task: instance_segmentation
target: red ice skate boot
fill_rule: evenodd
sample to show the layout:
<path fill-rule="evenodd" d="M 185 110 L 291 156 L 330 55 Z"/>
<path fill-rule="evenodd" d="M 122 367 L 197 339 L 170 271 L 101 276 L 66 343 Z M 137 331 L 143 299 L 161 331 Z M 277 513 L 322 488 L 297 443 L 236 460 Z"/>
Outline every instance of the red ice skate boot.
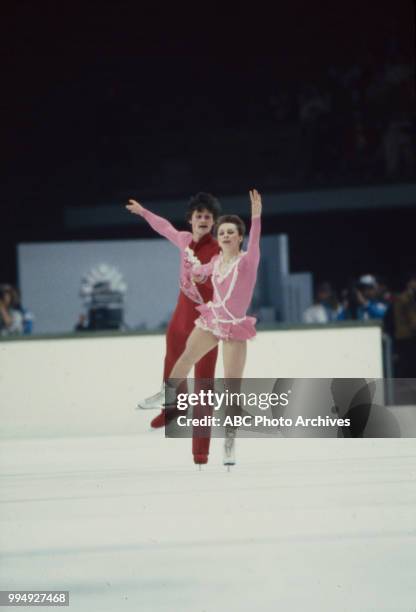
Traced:
<path fill-rule="evenodd" d="M 158 415 L 154 418 L 152 420 L 150 424 L 152 428 L 156 428 L 155 429 L 164 427 L 166 423 L 166 419 L 165 410 L 162 410 L 159 415 Z"/>
<path fill-rule="evenodd" d="M 175 408 L 171 408 L 167 409 L 162 409 L 161 413 L 151 421 L 151 428 L 161 428 L 167 425 L 172 421 L 178 417 L 179 415 L 184 414 Z"/>
<path fill-rule="evenodd" d="M 206 454 L 195 454 L 194 457 L 194 462 L 196 465 L 200 465 L 207 464 L 208 462 L 208 455 Z"/>
<path fill-rule="evenodd" d="M 210 433 L 209 429 L 205 428 L 195 427 L 193 431 L 192 451 L 194 459 L 194 463 L 198 465 L 202 465 L 208 463 L 208 459 L 210 446 Z"/>

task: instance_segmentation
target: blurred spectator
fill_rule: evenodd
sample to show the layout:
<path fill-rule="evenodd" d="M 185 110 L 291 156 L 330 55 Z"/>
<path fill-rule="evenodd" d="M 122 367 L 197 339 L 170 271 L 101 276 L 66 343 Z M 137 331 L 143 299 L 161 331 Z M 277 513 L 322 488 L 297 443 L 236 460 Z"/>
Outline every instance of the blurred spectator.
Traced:
<path fill-rule="evenodd" d="M 316 289 L 316 300 L 314 304 L 305 310 L 302 318 L 304 323 L 310 324 L 315 323 L 326 323 L 337 320 L 340 313 L 341 309 L 330 283 L 326 282 L 321 282 Z"/>
<path fill-rule="evenodd" d="M 33 325 L 34 317 L 32 313 L 28 310 L 22 306 L 20 294 L 16 287 L 11 286 L 12 298 L 12 309 L 18 312 L 22 315 L 23 323 L 23 334 L 27 335 L 33 333 Z"/>
<path fill-rule="evenodd" d="M 331 111 L 331 99 L 329 93 L 321 94 L 316 86 L 307 86 L 298 96 L 299 115 L 300 125 L 300 139 L 298 148 L 297 169 L 297 180 L 303 183 L 312 179 L 320 180 L 324 166 L 321 154 L 322 146 L 322 135 L 325 130 L 325 121 L 322 119 Z"/>
<path fill-rule="evenodd" d="M 393 300 L 393 294 L 387 283 L 385 278 L 380 278 L 379 276 L 378 281 L 378 294 L 380 301 L 384 303 L 388 308 L 392 304 Z"/>
<path fill-rule="evenodd" d="M 386 175 L 390 180 L 401 176 L 412 177 L 415 166 L 415 159 L 412 140 L 412 123 L 409 117 L 405 114 L 401 114 L 391 119 L 384 134 L 383 141 L 383 147 Z"/>
<path fill-rule="evenodd" d="M 411 65 L 399 54 L 395 54 L 395 57 L 392 59 L 387 61 L 385 65 L 384 76 L 384 80 L 387 86 L 396 86 L 401 84 L 412 78 L 413 74 L 413 70 Z"/>
<path fill-rule="evenodd" d="M 88 319 L 87 315 L 83 314 L 80 314 L 78 321 L 75 326 L 74 329 L 75 332 L 88 331 L 89 327 Z"/>
<path fill-rule="evenodd" d="M 396 297 L 393 306 L 394 325 L 395 347 L 398 357 L 397 368 L 395 374 L 397 378 L 416 378 L 416 273 L 410 275 L 406 284 L 406 289 Z"/>
<path fill-rule="evenodd" d="M 23 334 L 23 316 L 20 311 L 13 307 L 14 296 L 13 289 L 10 285 L 0 285 L 0 334 L 2 335 Z"/>
<path fill-rule="evenodd" d="M 352 284 L 348 290 L 344 293 L 343 300 L 343 306 L 338 318 L 340 320 L 356 320 L 383 319 L 388 307 L 380 298 L 378 284 L 374 276 L 368 274 L 361 276 L 357 284 Z"/>
<path fill-rule="evenodd" d="M 302 91 L 299 96 L 299 117 L 302 124 L 310 124 L 318 120 L 320 116 L 329 113 L 331 106 L 329 93 L 323 95 L 319 92 L 318 88 L 314 86 L 309 86 Z"/>
<path fill-rule="evenodd" d="M 376 157 L 376 148 L 374 135 L 368 125 L 365 124 L 358 114 L 346 134 L 345 150 L 345 154 L 343 162 L 343 168 L 348 176 L 360 176 L 367 179 L 371 177 L 374 172 L 375 161 Z"/>

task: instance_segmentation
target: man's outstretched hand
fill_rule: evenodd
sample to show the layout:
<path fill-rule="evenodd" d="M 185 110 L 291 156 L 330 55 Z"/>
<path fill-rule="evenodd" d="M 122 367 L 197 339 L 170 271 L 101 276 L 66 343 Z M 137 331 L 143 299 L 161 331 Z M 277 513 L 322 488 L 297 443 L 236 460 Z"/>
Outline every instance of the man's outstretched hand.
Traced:
<path fill-rule="evenodd" d="M 142 216 L 143 212 L 143 207 L 140 203 L 135 200 L 131 199 L 129 199 L 127 204 L 126 207 L 130 212 L 137 215 Z"/>

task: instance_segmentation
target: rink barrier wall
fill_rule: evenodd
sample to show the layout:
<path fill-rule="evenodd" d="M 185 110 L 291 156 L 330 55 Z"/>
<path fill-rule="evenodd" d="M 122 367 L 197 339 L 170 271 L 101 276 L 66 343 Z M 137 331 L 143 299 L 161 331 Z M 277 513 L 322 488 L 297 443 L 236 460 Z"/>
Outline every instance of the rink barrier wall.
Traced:
<path fill-rule="evenodd" d="M 136 430 L 139 416 L 134 408 L 139 400 L 154 393 L 160 388 L 165 344 L 164 334 L 151 333 L 85 332 L 71 335 L 4 338 L 0 340 L 0 416 L 1 438 L 130 434 Z M 255 339 L 249 342 L 245 375 L 251 378 L 317 378 L 346 377 L 381 378 L 383 374 L 382 331 L 381 326 L 372 322 L 301 326 L 275 326 L 261 329 Z M 221 354 L 215 375 L 223 376 Z M 148 421 L 156 413 L 150 412 L 145 414 Z"/>
<path fill-rule="evenodd" d="M 166 333 L 166 326 L 156 329 L 125 330 L 121 331 L 117 330 L 76 331 L 57 333 L 46 333 L 40 334 L 0 336 L 0 342 L 30 341 L 50 339 L 63 339 L 109 337 L 160 335 Z M 310 324 L 300 323 L 296 324 L 282 323 L 257 323 L 256 328 L 258 332 L 271 331 L 289 331 L 300 330 L 305 331 L 316 330 L 346 328 L 366 328 L 371 327 L 382 328 L 381 323 L 376 320 L 360 321 L 360 322 L 348 320 L 325 323 L 316 323 Z"/>

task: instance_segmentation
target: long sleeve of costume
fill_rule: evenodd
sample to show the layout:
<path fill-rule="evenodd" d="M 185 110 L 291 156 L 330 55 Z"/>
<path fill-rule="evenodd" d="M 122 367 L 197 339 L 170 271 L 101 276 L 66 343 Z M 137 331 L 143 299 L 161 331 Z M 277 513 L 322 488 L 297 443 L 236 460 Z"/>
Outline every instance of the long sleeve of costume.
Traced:
<path fill-rule="evenodd" d="M 246 260 L 249 265 L 257 268 L 260 260 L 260 245 L 261 223 L 261 217 L 254 217 L 251 222 L 251 226 L 247 248 Z"/>
<path fill-rule="evenodd" d="M 199 282 L 204 284 L 211 275 L 212 275 L 215 258 L 218 256 L 214 254 L 214 257 L 208 263 L 199 265 L 197 264 L 193 265 L 192 270 L 193 275 L 200 278 Z"/>
<path fill-rule="evenodd" d="M 142 216 L 156 232 L 168 239 L 173 244 L 180 249 L 183 248 L 187 241 L 189 241 L 189 232 L 182 232 L 175 229 L 170 222 L 144 208 L 143 209 Z"/>
<path fill-rule="evenodd" d="M 212 297 L 212 288 L 211 277 L 212 271 L 208 270 L 208 272 L 206 276 L 202 278 L 200 282 L 196 283 L 196 285 L 202 297 L 204 302 L 209 301 Z M 212 240 L 204 247 L 203 258 L 200 263 L 203 265 L 211 264 L 211 259 L 219 254 L 219 249 L 217 241 Z M 199 250 L 196 254 L 199 256 Z"/>

